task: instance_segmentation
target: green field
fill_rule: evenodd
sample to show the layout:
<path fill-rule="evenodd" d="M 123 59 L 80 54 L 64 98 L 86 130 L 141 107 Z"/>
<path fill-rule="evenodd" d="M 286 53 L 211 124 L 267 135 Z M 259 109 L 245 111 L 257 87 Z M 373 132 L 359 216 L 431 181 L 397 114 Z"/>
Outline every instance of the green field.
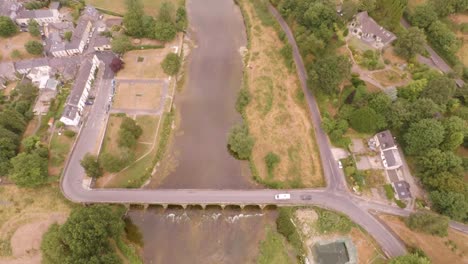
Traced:
<path fill-rule="evenodd" d="M 95 7 L 115 12 L 120 14 L 124 14 L 126 10 L 125 0 L 87 0 L 86 3 L 95 6 Z M 155 16 L 158 12 L 160 5 L 164 2 L 170 2 L 177 6 L 184 2 L 182 0 L 141 0 L 144 7 L 145 12 L 149 15 Z"/>

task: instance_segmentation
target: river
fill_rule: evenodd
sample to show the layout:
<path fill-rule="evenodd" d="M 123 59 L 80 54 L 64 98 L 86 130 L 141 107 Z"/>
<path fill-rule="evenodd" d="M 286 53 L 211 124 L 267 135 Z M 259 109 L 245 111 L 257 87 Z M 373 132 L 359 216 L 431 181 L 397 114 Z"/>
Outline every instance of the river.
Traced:
<path fill-rule="evenodd" d="M 183 92 L 177 95 L 175 102 L 180 118 L 180 124 L 175 133 L 174 144 L 171 150 L 177 161 L 177 167 L 156 187 L 161 188 L 219 188 L 240 189 L 259 187 L 251 181 L 246 162 L 238 161 L 229 154 L 226 147 L 228 130 L 235 124 L 241 122 L 241 117 L 235 110 L 235 100 L 242 81 L 242 59 L 239 51 L 241 47 L 246 46 L 246 33 L 241 13 L 232 0 L 187 0 L 187 6 L 190 24 L 190 37 L 197 45 L 191 52 L 188 67 L 188 80 Z M 266 226 L 274 226 L 276 211 L 264 210 L 227 208 L 223 210 L 214 207 L 203 210 L 194 208 L 185 210 L 174 208 L 164 209 L 151 207 L 146 210 L 131 210 L 129 216 L 143 234 L 144 245 L 143 252 L 144 263 L 255 263 L 260 241 L 264 239 Z"/>

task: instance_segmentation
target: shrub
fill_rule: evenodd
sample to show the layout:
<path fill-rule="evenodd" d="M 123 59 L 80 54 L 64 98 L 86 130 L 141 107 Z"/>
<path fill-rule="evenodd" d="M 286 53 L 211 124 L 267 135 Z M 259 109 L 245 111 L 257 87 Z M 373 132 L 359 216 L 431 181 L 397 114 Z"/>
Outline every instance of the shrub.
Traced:
<path fill-rule="evenodd" d="M 393 188 L 391 184 L 385 184 L 384 187 L 386 196 L 388 200 L 392 201 L 395 197 L 395 193 Z"/>
<path fill-rule="evenodd" d="M 114 172 L 112 173 L 118 172 L 124 168 L 126 164 L 117 156 L 111 154 L 106 152 L 106 153 L 101 154 L 99 158 L 99 162 L 101 163 L 104 170 L 108 172 Z"/>
<path fill-rule="evenodd" d="M 285 237 L 298 252 L 298 255 L 301 255 L 303 251 L 303 246 L 302 241 L 297 231 L 295 226 L 292 221 L 293 214 L 295 209 L 289 208 L 279 208 L 279 212 L 278 216 L 276 220 L 277 231 Z"/>
<path fill-rule="evenodd" d="M 350 124 L 352 128 L 359 132 L 369 133 L 373 133 L 382 128 L 386 127 L 385 118 L 381 115 L 377 113 L 374 109 L 367 107 L 363 107 L 356 110 L 351 114 L 350 119 Z"/>
<path fill-rule="evenodd" d="M 37 41 L 29 41 L 25 44 L 25 48 L 29 54 L 38 55 L 42 54 L 43 50 L 43 45 Z"/>
<path fill-rule="evenodd" d="M 343 233 L 345 234 L 350 232 L 353 224 L 347 217 L 334 212 L 323 210 L 315 210 L 318 212 L 319 216 L 317 223 L 317 227 L 319 232 L 325 234 L 325 233 L 336 232 Z"/>
<path fill-rule="evenodd" d="M 243 88 L 239 90 L 238 96 L 236 102 L 236 110 L 240 113 L 242 114 L 243 113 L 245 108 L 249 103 L 251 99 L 251 97 L 250 93 L 247 88 Z"/>
<path fill-rule="evenodd" d="M 8 37 L 12 36 L 17 32 L 17 28 L 15 24 L 9 17 L 5 16 L 0 16 L 0 37 Z"/>
<path fill-rule="evenodd" d="M 412 213 L 409 217 L 405 222 L 408 227 L 413 230 L 443 237 L 448 235 L 448 230 L 449 218 L 447 217 L 438 215 L 433 213 L 425 212 L 419 212 L 415 213 Z"/>
<path fill-rule="evenodd" d="M 68 31 L 64 33 L 64 39 L 68 41 L 70 41 L 72 37 L 72 34 L 74 34 L 70 31 Z M 109 36 L 112 37 L 112 36 L 113 35 Z"/>
<path fill-rule="evenodd" d="M 406 208 L 407 205 L 406 204 L 404 201 L 396 199 L 395 201 L 398 207 L 399 206 L 401 208 Z"/>
<path fill-rule="evenodd" d="M 28 24 L 28 29 L 29 33 L 33 36 L 39 36 L 41 33 L 39 28 L 39 24 L 34 20 L 31 19 Z"/>
<path fill-rule="evenodd" d="M 169 53 L 161 63 L 161 67 L 162 67 L 165 73 L 172 76 L 177 74 L 179 72 L 181 65 L 181 60 L 180 56 L 174 53 Z"/>
<path fill-rule="evenodd" d="M 228 145 L 229 149 L 236 158 L 243 160 L 250 159 L 251 152 L 255 142 L 253 138 L 249 134 L 247 126 L 243 125 L 237 125 L 232 128 L 229 134 L 228 141 Z"/>
<path fill-rule="evenodd" d="M 87 153 L 80 162 L 81 166 L 85 169 L 86 174 L 90 177 L 99 177 L 103 175 L 102 167 L 101 167 L 97 157 L 88 153 Z"/>
<path fill-rule="evenodd" d="M 267 167 L 269 176 L 273 177 L 273 171 L 276 166 L 280 161 L 280 157 L 276 154 L 272 152 L 269 152 L 265 157 L 264 159 Z"/>
<path fill-rule="evenodd" d="M 76 134 L 76 132 L 70 130 L 66 130 L 65 132 L 64 130 L 64 135 L 70 138 L 74 137 Z"/>

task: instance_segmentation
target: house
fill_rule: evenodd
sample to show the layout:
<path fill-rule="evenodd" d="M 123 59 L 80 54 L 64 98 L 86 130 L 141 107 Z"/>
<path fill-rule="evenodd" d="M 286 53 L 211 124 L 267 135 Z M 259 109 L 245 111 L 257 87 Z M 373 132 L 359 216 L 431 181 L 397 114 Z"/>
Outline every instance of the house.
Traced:
<path fill-rule="evenodd" d="M 94 42 L 94 49 L 95 51 L 99 51 L 110 50 L 111 48 L 111 43 L 109 38 L 102 36 L 96 36 Z"/>
<path fill-rule="evenodd" d="M 355 36 L 364 42 L 372 46 L 377 49 L 380 49 L 388 45 L 396 39 L 396 36 L 391 32 L 385 29 L 381 26 L 372 18 L 368 15 L 367 11 L 357 13 L 353 21 L 349 25 L 349 30 L 351 34 Z"/>
<path fill-rule="evenodd" d="M 95 73 L 101 61 L 94 55 L 91 60 L 85 60 L 81 65 L 70 95 L 69 96 L 62 116 L 60 119 L 60 121 L 69 126 L 78 126 L 81 118 L 82 112 L 85 106 L 85 103 L 89 95 L 93 82 L 95 78 Z"/>
<path fill-rule="evenodd" d="M 72 37 L 69 43 L 66 43 L 65 48 L 66 52 L 71 56 L 71 55 L 80 54 L 84 51 L 84 48 L 87 43 L 92 26 L 92 25 L 91 21 L 87 18 L 83 16 L 81 16 L 78 21 L 77 25 L 72 34 Z"/>
<path fill-rule="evenodd" d="M 22 6 L 15 0 L 3 0 L 1 1 L 0 2 L 0 16 L 6 16 L 15 21 L 17 14 L 21 8 Z"/>
<path fill-rule="evenodd" d="M 393 137 L 389 129 L 379 133 L 375 135 L 372 141 L 374 142 L 376 148 L 380 153 L 383 165 L 386 170 L 393 170 L 398 168 L 402 166 L 402 159 L 400 156 L 397 146 Z"/>
<path fill-rule="evenodd" d="M 405 181 L 396 181 L 398 182 L 393 182 L 392 184 L 398 198 L 400 200 L 411 198 L 410 187 L 410 185 Z"/>
<path fill-rule="evenodd" d="M 0 78 L 6 81 L 7 80 L 12 80 L 16 79 L 15 70 L 15 68 L 13 62 L 1 62 L 0 65 Z"/>
<path fill-rule="evenodd" d="M 43 9 L 33 10 L 29 10 L 23 9 L 18 12 L 15 18 L 15 22 L 21 26 L 27 26 L 30 20 L 35 20 L 40 26 L 45 25 L 49 23 L 60 22 L 60 15 L 59 11 L 60 5 L 58 2 L 52 2 L 47 10 Z"/>
<path fill-rule="evenodd" d="M 32 69 L 36 69 L 47 70 L 50 68 L 47 58 L 38 58 L 34 59 L 22 60 L 14 63 L 15 68 L 17 72 L 21 74 L 25 74 L 29 73 Z"/>

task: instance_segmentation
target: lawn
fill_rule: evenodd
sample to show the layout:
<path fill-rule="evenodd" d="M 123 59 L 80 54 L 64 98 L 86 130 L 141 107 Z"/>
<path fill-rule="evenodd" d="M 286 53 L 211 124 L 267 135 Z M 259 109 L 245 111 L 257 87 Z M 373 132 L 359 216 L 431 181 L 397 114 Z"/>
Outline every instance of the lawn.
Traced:
<path fill-rule="evenodd" d="M 289 255 L 287 250 L 288 246 L 287 241 L 278 233 L 270 228 L 268 228 L 266 238 L 261 242 L 260 247 L 260 251 L 259 255 L 257 259 L 257 264 L 281 264 L 296 263 L 295 259 Z"/>
<path fill-rule="evenodd" d="M 41 38 L 32 37 L 29 33 L 25 32 L 21 32 L 10 38 L 0 38 L 0 57 L 2 61 L 17 61 L 23 59 L 28 59 L 36 57 L 40 57 L 40 55 L 37 56 L 29 54 L 24 47 L 25 43 L 31 40 L 35 40 L 41 42 Z M 12 56 L 12 52 L 15 50 L 19 51 L 19 56 L 16 57 Z"/>
<path fill-rule="evenodd" d="M 311 122 L 307 111 L 304 107 L 297 92 L 300 88 L 297 76 L 294 70 L 289 70 L 279 50 L 284 46 L 273 27 L 263 25 L 261 21 L 273 19 L 267 10 L 263 10 L 260 17 L 251 1 L 240 1 L 250 22 L 250 37 L 251 41 L 250 56 L 246 70 L 248 77 L 247 87 L 251 95 L 251 101 L 245 110 L 245 117 L 249 126 L 249 131 L 255 139 L 255 145 L 252 152 L 252 161 L 255 167 L 257 175 L 253 172 L 259 181 L 267 184 L 271 183 L 279 187 L 310 187 L 323 185 L 322 169 Z M 280 161 L 274 168 L 272 173 L 268 173 L 265 158 L 270 151 L 280 157 Z"/>
<path fill-rule="evenodd" d="M 376 80 L 382 85 L 386 87 L 391 86 L 401 86 L 410 81 L 410 79 L 402 72 L 397 72 L 397 71 L 393 69 L 389 69 L 387 70 L 383 70 L 372 73 L 372 77 Z"/>
<path fill-rule="evenodd" d="M 163 85 L 159 83 L 140 83 L 118 82 L 116 90 L 116 94 L 114 99 L 113 108 L 135 109 L 150 110 L 157 109 L 161 103 L 161 97 Z"/>
<path fill-rule="evenodd" d="M 432 263 L 468 263 L 468 235 L 462 233 L 449 228 L 448 235 L 447 237 L 438 237 L 423 233 L 414 232 L 407 227 L 402 220 L 395 216 L 381 215 L 380 218 L 410 247 L 416 247 L 422 249 L 427 255 L 431 259 Z"/>
<path fill-rule="evenodd" d="M 458 57 L 464 65 L 466 67 L 468 67 L 468 34 L 464 33 L 459 30 L 456 30 L 455 33 L 462 43 L 462 45 L 457 54 Z M 463 23 L 468 23 L 468 14 L 464 13 L 460 14 L 454 14 L 449 16 L 449 18 L 455 25 L 459 26 Z"/>
<path fill-rule="evenodd" d="M 124 69 L 121 70 L 117 75 L 117 79 L 145 79 L 166 78 L 167 76 L 163 71 L 160 64 L 166 55 L 165 49 L 152 49 L 150 50 L 137 50 L 128 52 L 123 56 L 123 60 L 125 63 Z"/>
<path fill-rule="evenodd" d="M 50 144 L 49 153 L 49 174 L 52 175 L 59 176 L 60 173 L 64 165 L 64 163 L 70 151 L 74 141 L 74 137 L 68 137 L 63 134 L 59 135 L 56 131 L 52 136 Z"/>
<path fill-rule="evenodd" d="M 86 0 L 86 3 L 94 6 L 100 8 L 115 12 L 123 15 L 126 11 L 126 7 L 125 0 Z M 146 14 L 153 16 L 157 15 L 160 7 L 163 2 L 170 2 L 176 7 L 182 4 L 184 2 L 181 0 L 141 0 Z"/>
<path fill-rule="evenodd" d="M 158 125 L 159 117 L 153 116 L 137 116 L 136 119 L 137 124 L 141 126 L 144 132 L 138 140 L 138 144 L 134 151 L 136 161 L 130 164 L 128 168 L 120 172 L 113 174 L 108 174 L 98 181 L 98 186 L 109 188 L 118 187 L 139 187 L 137 183 L 146 172 L 151 172 L 153 166 L 153 162 L 157 149 L 156 147 L 152 149 L 152 145 L 155 141 L 157 125 Z M 101 153 L 105 151 L 112 153 L 118 153 L 119 149 L 117 142 L 119 128 L 122 118 L 114 115 L 109 118 L 105 139 Z M 147 156 L 146 154 L 151 150 L 151 151 Z"/>

